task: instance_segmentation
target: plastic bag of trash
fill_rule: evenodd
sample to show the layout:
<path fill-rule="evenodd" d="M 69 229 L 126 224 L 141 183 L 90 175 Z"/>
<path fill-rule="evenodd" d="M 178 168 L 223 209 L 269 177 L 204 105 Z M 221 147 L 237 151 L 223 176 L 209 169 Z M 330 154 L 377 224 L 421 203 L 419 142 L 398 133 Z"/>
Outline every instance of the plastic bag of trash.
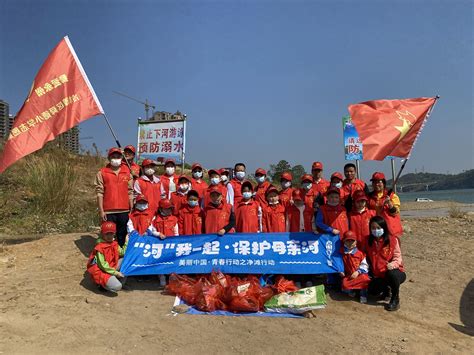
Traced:
<path fill-rule="evenodd" d="M 283 313 L 302 314 L 311 310 L 324 308 L 326 304 L 326 297 L 323 284 L 318 286 L 315 286 L 301 289 L 297 291 L 281 293 L 272 297 L 270 300 L 265 303 L 265 311 L 270 312 Z"/>

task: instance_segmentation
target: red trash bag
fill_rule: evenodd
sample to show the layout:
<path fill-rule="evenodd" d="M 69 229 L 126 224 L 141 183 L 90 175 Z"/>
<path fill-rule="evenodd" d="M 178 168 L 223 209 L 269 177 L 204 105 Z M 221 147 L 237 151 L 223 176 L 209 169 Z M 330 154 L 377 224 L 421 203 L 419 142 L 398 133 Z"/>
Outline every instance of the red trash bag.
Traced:
<path fill-rule="evenodd" d="M 200 280 L 198 281 L 186 275 L 179 275 L 172 273 L 169 278 L 169 282 L 164 291 L 174 294 L 178 296 L 189 305 L 194 305 L 200 289 Z"/>
<path fill-rule="evenodd" d="M 224 289 L 225 289 L 230 286 L 230 276 L 226 275 L 219 271 L 212 271 L 211 275 L 209 277 L 209 281 L 214 285 L 219 285 Z"/>
<path fill-rule="evenodd" d="M 269 299 L 275 295 L 275 293 L 273 289 L 271 287 L 267 286 L 261 288 L 260 291 L 258 299 L 259 303 L 259 309 L 262 310 L 264 309 L 264 305 Z"/>
<path fill-rule="evenodd" d="M 289 292 L 293 292 L 298 290 L 298 288 L 293 281 L 285 279 L 284 276 L 280 275 L 275 279 L 275 285 L 274 283 L 273 288 L 277 291 L 278 295 L 280 293 Z"/>
<path fill-rule="evenodd" d="M 242 295 L 233 298 L 228 305 L 228 309 L 231 311 L 236 312 L 258 312 L 260 309 L 259 302 L 257 298 L 251 295 Z"/>
<path fill-rule="evenodd" d="M 223 294 L 223 288 L 219 285 L 202 285 L 201 291 L 196 298 L 196 302 L 195 306 L 198 310 L 206 312 L 212 312 L 219 309 L 224 311 L 226 308 L 225 304 L 222 302 L 221 298 Z"/>

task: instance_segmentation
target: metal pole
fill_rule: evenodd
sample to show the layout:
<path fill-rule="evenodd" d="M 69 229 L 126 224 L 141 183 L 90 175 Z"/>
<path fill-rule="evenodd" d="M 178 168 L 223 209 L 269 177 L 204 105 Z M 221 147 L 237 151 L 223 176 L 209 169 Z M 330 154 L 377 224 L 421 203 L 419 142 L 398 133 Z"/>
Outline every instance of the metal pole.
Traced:
<path fill-rule="evenodd" d="M 182 161 L 182 174 L 184 174 L 185 156 L 185 145 L 186 127 L 186 116 L 184 116 L 183 125 L 183 147 L 181 155 Z"/>
<path fill-rule="evenodd" d="M 105 113 L 106 112 L 102 113 L 102 114 L 112 134 L 117 145 L 117 147 L 121 148 L 121 145 L 110 123 Z M 122 152 L 122 155 L 130 171 L 131 174 L 132 172 L 132 170 L 130 165 L 124 155 L 124 152 Z"/>
<path fill-rule="evenodd" d="M 395 193 L 397 192 L 395 181 L 395 161 L 392 157 L 391 162 L 392 178 L 392 182 L 394 182 L 392 188 Z"/>
<path fill-rule="evenodd" d="M 357 179 L 360 179 L 360 168 L 359 161 L 357 158 L 356 163 L 356 171 Z"/>

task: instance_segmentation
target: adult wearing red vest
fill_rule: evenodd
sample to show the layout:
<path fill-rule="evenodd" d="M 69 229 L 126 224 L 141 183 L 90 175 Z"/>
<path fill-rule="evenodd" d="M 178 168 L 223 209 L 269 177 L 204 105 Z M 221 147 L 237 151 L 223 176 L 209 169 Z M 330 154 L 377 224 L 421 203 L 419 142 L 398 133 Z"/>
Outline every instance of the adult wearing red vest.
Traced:
<path fill-rule="evenodd" d="M 398 310 L 400 306 L 399 293 L 400 286 L 406 279 L 398 238 L 390 234 L 386 221 L 381 216 L 374 216 L 370 222 L 370 235 L 365 249 L 369 260 L 373 277 L 369 287 L 369 292 L 373 294 L 379 294 L 382 292 L 387 299 L 391 290 L 391 295 L 389 303 L 385 305 L 385 310 L 392 311 Z"/>
<path fill-rule="evenodd" d="M 202 200 L 208 187 L 208 185 L 203 179 L 203 170 L 202 166 L 198 163 L 194 163 L 192 166 L 192 180 L 191 182 L 193 190 L 197 191 L 198 192 L 200 201 Z"/>
<path fill-rule="evenodd" d="M 335 187 L 330 187 L 326 194 L 327 202 L 325 205 L 321 206 L 316 215 L 316 224 L 317 228 L 320 233 L 330 233 L 341 236 L 349 229 L 347 215 L 344 207 L 340 203 L 340 193 L 339 189 Z"/>
<path fill-rule="evenodd" d="M 288 206 L 292 198 L 292 194 L 294 190 L 292 187 L 292 183 L 293 177 L 291 173 L 289 172 L 283 172 L 280 178 L 281 189 L 279 193 L 280 197 L 280 202 L 286 206 Z"/>
<path fill-rule="evenodd" d="M 302 193 L 300 189 L 294 189 L 292 195 L 291 199 L 293 203 L 287 205 L 287 214 L 288 232 L 313 232 L 313 227 L 309 230 L 306 229 L 306 226 L 304 214 L 306 208 L 304 200 Z"/>
<path fill-rule="evenodd" d="M 110 221 L 115 223 L 117 228 L 117 240 L 119 245 L 123 246 L 125 242 L 125 238 L 127 234 L 127 225 L 129 212 L 133 207 L 133 180 L 130 174 L 129 168 L 121 164 L 123 155 L 120 148 L 111 148 L 108 153 L 108 157 L 109 163 L 97 173 L 95 181 L 95 187 L 97 198 L 99 214 L 102 221 Z"/>
<path fill-rule="evenodd" d="M 260 205 L 253 199 L 253 188 L 252 184 L 248 180 L 242 184 L 241 191 L 242 198 L 240 202 L 236 205 L 234 207 L 236 219 L 236 233 L 257 233 L 261 231 L 261 215 L 262 213 Z"/>
<path fill-rule="evenodd" d="M 314 220 L 315 210 L 314 206 L 315 204 L 315 199 L 314 190 L 312 189 L 312 185 L 314 181 L 312 175 L 306 174 L 301 177 L 301 187 L 300 191 L 304 201 L 305 206 L 304 213 L 304 217 L 305 231 L 310 232 L 314 230 L 315 226 Z"/>
<path fill-rule="evenodd" d="M 402 237 L 403 231 L 400 216 L 400 201 L 398 196 L 393 192 L 387 191 L 385 175 L 381 172 L 375 172 L 371 178 L 373 190 L 369 195 L 369 209 L 376 211 L 376 215 L 384 218 L 388 226 L 390 234 L 398 238 Z"/>
<path fill-rule="evenodd" d="M 149 203 L 145 195 L 138 195 L 136 198 L 135 206 L 129 216 L 129 220 L 127 224 L 127 230 L 129 234 L 133 231 L 137 231 L 139 235 L 145 235 L 147 230 L 151 224 L 154 214 L 149 207 Z"/>
<path fill-rule="evenodd" d="M 178 219 L 179 235 L 195 235 L 202 234 L 203 228 L 204 215 L 203 211 L 199 205 L 199 193 L 195 190 L 190 190 L 187 195 L 187 203 L 181 206 L 178 215 Z"/>
<path fill-rule="evenodd" d="M 279 196 L 278 191 L 275 187 L 271 186 L 267 189 L 265 196 L 267 200 L 265 205 L 260 207 L 262 207 L 262 228 L 263 232 L 268 233 L 286 232 L 287 228 L 286 215 L 286 209 L 284 205 L 279 201 Z"/>
<path fill-rule="evenodd" d="M 134 180 L 138 179 L 140 175 L 140 166 L 134 162 L 134 160 L 136 152 L 136 148 L 132 145 L 127 145 L 124 149 L 124 155 L 123 153 L 124 158 L 122 162 L 123 165 L 127 167 L 130 166 L 129 170 Z"/>
<path fill-rule="evenodd" d="M 174 207 L 173 214 L 178 217 L 180 207 L 187 204 L 187 194 L 191 187 L 191 179 L 184 175 L 181 175 L 178 180 L 178 186 L 176 191 L 171 194 L 171 202 Z"/>
<path fill-rule="evenodd" d="M 255 177 L 257 182 L 257 185 L 255 189 L 255 199 L 262 207 L 267 204 L 266 197 L 266 192 L 271 185 L 266 179 L 267 175 L 266 171 L 262 168 L 258 168 L 255 173 Z"/>
<path fill-rule="evenodd" d="M 162 198 L 171 199 L 171 193 L 176 191 L 178 181 L 178 177 L 175 173 L 176 165 L 174 159 L 167 159 L 164 166 L 165 168 L 165 173 L 160 177 L 162 190 Z"/>
<path fill-rule="evenodd" d="M 345 178 L 343 181 L 342 191 L 347 197 L 345 203 L 345 207 L 348 212 L 352 210 L 353 199 L 354 195 L 357 191 L 362 191 L 366 194 L 369 194 L 369 190 L 365 182 L 356 178 L 357 174 L 356 165 L 352 163 L 347 163 L 344 167 L 344 174 Z"/>
<path fill-rule="evenodd" d="M 369 228 L 369 222 L 372 217 L 375 216 L 375 211 L 367 209 L 368 199 L 363 190 L 359 190 L 354 193 L 353 198 L 353 203 L 351 212 L 349 214 L 349 225 L 350 229 L 356 237 L 357 243 L 358 248 L 362 250 L 365 247 L 366 241 L 370 233 Z"/>
<path fill-rule="evenodd" d="M 205 233 L 209 234 L 216 233 L 221 236 L 233 230 L 235 223 L 235 216 L 231 205 L 227 203 L 223 197 L 221 189 L 216 185 L 210 187 L 209 194 L 209 199 L 204 209 L 205 224 Z"/>
<path fill-rule="evenodd" d="M 144 174 L 140 178 L 135 181 L 134 186 L 134 191 L 135 195 L 144 195 L 147 199 L 149 206 L 150 212 L 154 215 L 157 210 L 159 202 L 161 199 L 161 185 L 160 178 L 154 175 L 156 165 L 154 161 L 149 159 L 144 159 L 142 163 L 142 167 Z"/>
<path fill-rule="evenodd" d="M 242 185 L 245 179 L 246 175 L 246 167 L 244 163 L 237 163 L 234 167 L 234 177 L 231 179 L 230 184 L 232 185 L 234 193 L 234 208 L 239 205 L 242 199 Z"/>
<path fill-rule="evenodd" d="M 313 184 L 312 187 L 313 188 L 315 197 L 317 201 L 318 205 L 323 205 L 325 202 L 325 198 L 326 192 L 329 187 L 330 183 L 323 178 L 323 164 L 320 162 L 313 162 L 312 167 Z M 315 206 L 318 207 L 320 206 Z"/>

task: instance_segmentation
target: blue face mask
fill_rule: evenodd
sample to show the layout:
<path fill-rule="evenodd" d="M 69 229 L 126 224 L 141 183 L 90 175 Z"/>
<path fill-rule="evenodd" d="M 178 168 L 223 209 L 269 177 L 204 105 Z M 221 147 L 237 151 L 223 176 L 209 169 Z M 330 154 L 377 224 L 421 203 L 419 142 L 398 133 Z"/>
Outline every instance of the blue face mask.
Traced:
<path fill-rule="evenodd" d="M 256 181 L 259 183 L 263 183 L 265 180 L 265 176 L 258 176 L 257 178 L 256 176 Z"/>
<path fill-rule="evenodd" d="M 244 199 L 250 199 L 252 196 L 252 192 L 243 192 L 242 195 Z"/>
<path fill-rule="evenodd" d="M 190 207 L 194 207 L 198 206 L 199 202 L 200 201 L 195 200 L 191 200 L 189 201 L 188 202 L 188 203 Z"/>
<path fill-rule="evenodd" d="M 382 237 L 384 233 L 384 229 L 382 228 L 376 228 L 378 229 L 373 229 L 372 228 L 371 233 L 374 237 L 378 238 Z"/>

